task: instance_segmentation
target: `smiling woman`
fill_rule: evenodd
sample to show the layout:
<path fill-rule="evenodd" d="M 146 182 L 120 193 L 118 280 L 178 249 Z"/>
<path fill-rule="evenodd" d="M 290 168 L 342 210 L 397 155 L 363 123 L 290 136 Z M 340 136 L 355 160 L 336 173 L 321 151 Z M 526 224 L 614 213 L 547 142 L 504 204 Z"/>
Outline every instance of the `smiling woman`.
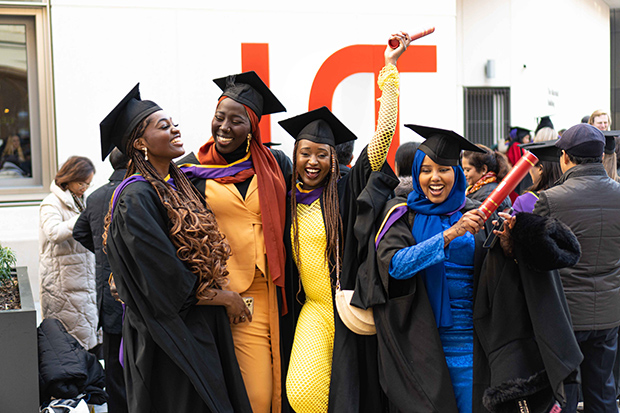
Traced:
<path fill-rule="evenodd" d="M 390 294 L 396 294 L 396 287 L 406 290 L 405 283 L 423 279 L 439 336 L 437 340 L 445 355 L 445 362 L 439 358 L 433 362 L 440 366 L 447 364 L 447 374 L 429 374 L 428 380 L 439 395 L 435 401 L 438 411 L 457 411 L 461 413 L 472 411 L 473 327 L 472 313 L 473 303 L 474 252 L 486 237 L 484 229 L 484 216 L 465 195 L 466 179 L 459 162 L 461 150 L 465 149 L 478 152 L 482 150 L 459 135 L 451 131 L 417 125 L 405 125 L 426 139 L 415 153 L 412 170 L 413 190 L 406 200 L 397 198 L 392 202 L 405 210 L 397 221 L 390 221 L 389 217 L 396 208 L 386 207 L 387 215 L 383 221 L 394 224 L 386 224 L 378 241 L 378 252 L 382 279 L 390 286 Z M 384 378 L 394 383 L 392 394 L 400 394 L 399 389 L 412 387 L 410 382 L 396 380 L 394 373 L 386 370 Z M 402 411 L 417 397 L 410 393 L 408 401 L 388 394 Z M 436 331 L 425 335 L 431 342 L 435 340 Z M 397 345 L 389 350 L 397 355 L 401 350 Z M 386 314 L 381 310 L 379 318 Z M 386 332 L 390 327 L 382 325 Z M 385 311 L 393 307 L 389 304 Z"/>
<path fill-rule="evenodd" d="M 232 153 L 239 148 L 242 144 L 247 142 L 246 153 L 249 151 L 249 145 L 251 137 L 251 126 L 249 118 L 243 105 L 232 99 L 221 99 L 217 108 L 212 123 L 212 132 L 217 150 L 222 154 L 228 154 Z"/>
<path fill-rule="evenodd" d="M 285 212 L 285 185 L 284 176 L 290 174 L 290 160 L 280 151 L 268 149 L 262 142 L 259 124 L 261 116 L 284 111 L 284 107 L 255 72 L 246 72 L 213 80 L 223 92 L 217 102 L 212 122 L 212 138 L 200 148 L 198 159 L 192 154 L 179 161 L 182 169 L 206 198 L 232 251 L 228 264 L 230 282 L 225 288 L 252 303 L 245 312 L 240 311 L 230 318 L 236 353 L 252 408 L 255 413 L 276 413 L 288 408 L 286 399 L 282 394 L 282 378 L 292 340 L 292 312 L 287 312 L 287 304 L 294 300 L 293 292 L 284 289 L 284 253 L 283 232 Z"/>
<path fill-rule="evenodd" d="M 371 335 L 357 335 L 345 326 L 334 307 L 332 284 L 348 291 L 365 282 L 357 274 L 363 262 L 372 262 L 374 255 L 369 259 L 366 253 L 366 241 L 372 238 L 374 220 L 371 215 L 378 214 L 398 181 L 385 161 L 395 129 L 398 112 L 399 76 L 396 63 L 409 44 L 410 38 L 406 33 L 400 32 L 389 37 L 400 45 L 394 50 L 388 45 L 384 53 L 385 64 L 377 80 L 382 93 L 377 127 L 371 141 L 347 174 L 340 178 L 335 146 L 357 138 L 326 106 L 280 122 L 281 126 L 295 139 L 289 208 L 290 226 L 286 231 L 287 244 L 292 262 L 289 268 L 291 284 L 300 282 L 305 299 L 299 315 L 286 382 L 287 395 L 293 409 L 299 413 L 312 412 L 376 412 L 385 410 L 377 373 L 376 337 Z M 357 305 L 366 308 L 374 304 L 372 294 L 365 291 Z M 362 204 L 368 207 L 358 214 L 358 206 Z"/>
<path fill-rule="evenodd" d="M 126 178 L 116 189 L 106 221 L 104 243 L 120 297 L 126 306 L 123 328 L 125 380 L 127 387 L 127 401 L 130 412 L 172 411 L 179 412 L 251 412 L 250 406 L 234 351 L 228 318 L 245 311 L 245 304 L 238 294 L 221 290 L 227 282 L 227 262 L 230 250 L 202 196 L 171 160 L 184 153 L 180 131 L 169 116 L 154 102 L 141 100 L 137 84 L 101 123 L 102 158 L 106 157 L 115 145 L 130 158 Z M 170 394 L 172 388 L 176 396 Z"/>

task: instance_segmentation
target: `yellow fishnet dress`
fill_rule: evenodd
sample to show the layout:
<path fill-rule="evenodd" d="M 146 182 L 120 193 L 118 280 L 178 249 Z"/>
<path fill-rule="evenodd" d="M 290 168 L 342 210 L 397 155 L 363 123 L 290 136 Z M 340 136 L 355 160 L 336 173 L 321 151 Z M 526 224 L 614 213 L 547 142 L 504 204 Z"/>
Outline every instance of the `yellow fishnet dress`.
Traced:
<path fill-rule="evenodd" d="M 297 204 L 299 251 L 299 257 L 295 256 L 294 247 L 292 249 L 306 298 L 298 319 L 286 382 L 287 397 L 292 408 L 298 413 L 327 413 L 328 407 L 334 337 L 334 311 L 332 297 L 332 283 L 328 266 L 325 259 L 326 241 L 326 232 L 319 198 L 310 205 Z M 399 82 L 399 76 L 395 66 L 388 64 L 381 71 L 378 82 L 382 92 L 377 128 L 367 151 L 372 171 L 380 170 L 386 158 L 394 132 L 397 119 L 397 109 Z M 293 228 L 290 239 L 294 239 Z"/>

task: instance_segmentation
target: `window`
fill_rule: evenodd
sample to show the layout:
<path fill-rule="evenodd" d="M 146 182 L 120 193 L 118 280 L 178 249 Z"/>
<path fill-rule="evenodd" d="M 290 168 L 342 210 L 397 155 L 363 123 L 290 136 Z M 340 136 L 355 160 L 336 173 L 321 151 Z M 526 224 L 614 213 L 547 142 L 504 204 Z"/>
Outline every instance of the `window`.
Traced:
<path fill-rule="evenodd" d="M 465 137 L 469 140 L 475 143 L 480 143 L 490 148 L 503 142 L 509 132 L 510 122 L 510 88 L 482 88 L 464 87 L 465 101 Z"/>
<path fill-rule="evenodd" d="M 53 127 L 53 108 L 51 96 L 51 65 L 47 13 L 47 8 L 43 6 L 24 9 L 0 8 L 0 201 L 2 205 L 35 201 L 41 200 L 48 192 L 55 166 L 55 143 Z"/>

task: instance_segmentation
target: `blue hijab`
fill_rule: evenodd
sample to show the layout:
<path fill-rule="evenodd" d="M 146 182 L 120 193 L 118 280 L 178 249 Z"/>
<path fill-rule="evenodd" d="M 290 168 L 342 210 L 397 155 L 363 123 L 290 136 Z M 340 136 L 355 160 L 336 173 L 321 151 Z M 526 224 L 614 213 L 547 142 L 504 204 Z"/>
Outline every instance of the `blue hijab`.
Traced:
<path fill-rule="evenodd" d="M 412 234 L 417 244 L 443 231 L 440 216 L 444 215 L 449 217 L 449 224 L 453 226 L 462 216 L 460 210 L 465 204 L 466 179 L 461 166 L 451 166 L 454 172 L 455 180 L 452 188 L 446 200 L 439 204 L 432 203 L 425 195 L 420 185 L 419 178 L 421 166 L 426 155 L 422 150 L 418 149 L 415 154 L 412 170 L 413 184 L 413 190 L 408 196 L 407 204 L 416 214 L 412 230 Z M 446 277 L 444 263 L 441 262 L 427 268 L 420 273 L 425 283 L 429 300 L 435 316 L 438 327 L 451 327 L 453 324 L 450 306 L 449 293 Z"/>

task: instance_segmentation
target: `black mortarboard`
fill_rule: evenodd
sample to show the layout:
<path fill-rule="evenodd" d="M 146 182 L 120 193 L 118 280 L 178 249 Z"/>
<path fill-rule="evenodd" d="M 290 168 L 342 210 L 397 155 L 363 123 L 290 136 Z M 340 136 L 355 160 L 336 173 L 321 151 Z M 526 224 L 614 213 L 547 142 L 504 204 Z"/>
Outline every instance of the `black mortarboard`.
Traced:
<path fill-rule="evenodd" d="M 612 154 L 615 150 L 616 144 L 616 137 L 620 137 L 620 130 L 614 130 L 610 131 L 602 131 L 605 137 L 605 148 L 604 152 L 608 154 Z"/>
<path fill-rule="evenodd" d="M 234 100 L 251 108 L 260 119 L 263 115 L 281 112 L 286 112 L 285 108 L 261 79 L 254 71 L 248 71 L 243 73 L 215 79 L 213 80 L 223 92 L 221 96 L 226 96 Z"/>
<path fill-rule="evenodd" d="M 532 152 L 540 161 L 556 162 L 559 163 L 561 153 L 561 149 L 555 146 L 555 143 L 559 140 L 557 139 L 548 141 L 527 143 L 518 145 L 522 148 Z"/>
<path fill-rule="evenodd" d="M 145 118 L 151 114 L 162 109 L 157 104 L 151 101 L 144 101 L 140 99 L 139 82 L 117 105 L 100 123 L 100 135 L 101 142 L 102 160 L 104 160 L 114 147 L 118 147 L 120 151 L 126 154 L 126 147 L 129 136 L 135 127 Z"/>
<path fill-rule="evenodd" d="M 419 125 L 405 124 L 405 126 L 411 129 L 425 139 L 417 149 L 422 151 L 437 164 L 455 166 L 459 164 L 460 155 L 462 150 L 478 152 L 483 152 L 485 151 L 453 131 Z"/>
<path fill-rule="evenodd" d="M 528 129 L 516 126 L 514 126 L 510 128 L 510 137 L 512 141 L 516 141 L 521 142 L 524 137 L 528 135 L 530 135 L 530 130 Z"/>
<path fill-rule="evenodd" d="M 277 122 L 296 140 L 307 139 L 313 142 L 333 146 L 357 139 L 356 137 L 326 106 L 319 108 L 291 118 Z"/>
<path fill-rule="evenodd" d="M 269 148 L 273 147 L 274 146 L 280 146 L 281 144 L 282 143 L 272 142 L 264 142 L 263 145 Z"/>
<path fill-rule="evenodd" d="M 554 129 L 554 126 L 552 122 L 551 121 L 549 116 L 544 116 L 540 118 L 540 121 L 535 131 L 535 134 L 541 129 L 545 127 L 550 127 L 548 128 Z"/>

